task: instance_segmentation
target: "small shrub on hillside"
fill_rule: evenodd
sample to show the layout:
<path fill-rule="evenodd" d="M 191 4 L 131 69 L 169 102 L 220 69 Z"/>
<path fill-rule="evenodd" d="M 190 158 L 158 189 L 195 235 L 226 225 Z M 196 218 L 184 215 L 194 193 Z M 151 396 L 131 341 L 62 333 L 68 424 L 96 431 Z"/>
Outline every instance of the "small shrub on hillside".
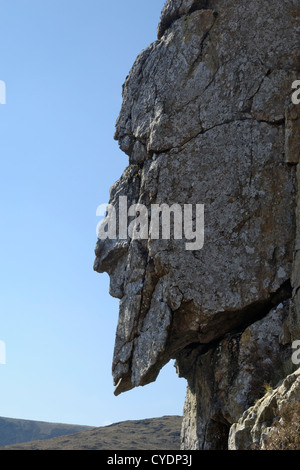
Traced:
<path fill-rule="evenodd" d="M 280 419 L 275 423 L 271 432 L 267 439 L 265 446 L 266 450 L 300 450 L 300 402 L 294 402 L 283 407 L 280 412 Z"/>

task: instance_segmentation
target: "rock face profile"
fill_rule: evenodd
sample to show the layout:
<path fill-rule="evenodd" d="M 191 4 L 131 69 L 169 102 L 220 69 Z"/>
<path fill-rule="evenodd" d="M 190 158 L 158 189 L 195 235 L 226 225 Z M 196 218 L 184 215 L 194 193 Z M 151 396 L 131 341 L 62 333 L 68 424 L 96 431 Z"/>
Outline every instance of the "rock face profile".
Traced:
<path fill-rule="evenodd" d="M 117 394 L 154 381 L 162 367 L 175 358 L 178 375 L 187 379 L 187 390 L 182 429 L 182 449 L 227 449 L 230 429 L 264 392 L 265 382 L 274 386 L 296 368 L 291 360 L 293 341 L 300 339 L 300 253 L 298 182 L 300 108 L 292 102 L 292 85 L 300 76 L 300 4 L 295 0 L 262 2 L 257 0 L 168 0 L 162 11 L 157 40 L 139 54 L 123 86 L 123 103 L 116 125 L 115 138 L 129 159 L 127 169 L 110 190 L 110 205 L 114 210 L 108 210 L 96 247 L 95 271 L 110 275 L 110 295 L 121 299 L 113 360 L 113 376 Z M 161 232 L 154 237 L 153 208 L 160 213 Z M 113 222 L 117 228 L 115 236 L 110 236 Z M 125 220 L 131 228 L 124 232 Z"/>

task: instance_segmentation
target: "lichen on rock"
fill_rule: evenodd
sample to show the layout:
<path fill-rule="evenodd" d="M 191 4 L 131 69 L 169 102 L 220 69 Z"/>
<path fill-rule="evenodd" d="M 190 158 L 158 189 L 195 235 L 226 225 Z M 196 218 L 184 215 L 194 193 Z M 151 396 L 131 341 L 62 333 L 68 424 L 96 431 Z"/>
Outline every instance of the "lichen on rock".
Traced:
<path fill-rule="evenodd" d="M 266 394 L 251 407 L 245 411 L 237 423 L 231 427 L 229 437 L 229 450 L 268 450 L 268 441 L 270 441 L 274 432 L 278 432 L 277 423 L 281 420 L 287 405 L 292 409 L 294 405 L 299 406 L 300 394 L 300 369 L 297 369 L 295 372 L 287 376 L 274 390 L 270 388 Z M 285 427 L 291 425 L 291 423 L 285 423 Z M 282 450 L 291 450 L 289 449 L 279 449 Z M 292 450 L 299 450 L 299 448 Z"/>
<path fill-rule="evenodd" d="M 97 240 L 94 270 L 109 273 L 111 281 L 110 293 L 121 300 L 113 361 L 113 374 L 116 395 L 155 380 L 162 367 L 171 359 L 176 359 L 178 373 L 188 380 L 182 435 L 182 449 L 226 449 L 230 428 L 261 394 L 263 382 L 280 380 L 286 372 L 298 320 L 298 248 L 294 248 L 298 232 L 297 170 L 298 158 L 298 115 L 290 107 L 291 84 L 300 72 L 299 47 L 299 6 L 295 1 L 273 2 L 218 0 L 168 0 L 162 12 L 157 39 L 138 56 L 123 86 L 123 103 L 116 125 L 115 138 L 129 158 L 128 166 L 118 182 L 111 189 L 110 204 L 118 208 L 120 196 L 126 196 L 129 204 L 141 204 L 149 209 L 153 205 L 205 205 L 205 241 L 202 249 L 187 251 L 184 239 L 131 239 Z"/>

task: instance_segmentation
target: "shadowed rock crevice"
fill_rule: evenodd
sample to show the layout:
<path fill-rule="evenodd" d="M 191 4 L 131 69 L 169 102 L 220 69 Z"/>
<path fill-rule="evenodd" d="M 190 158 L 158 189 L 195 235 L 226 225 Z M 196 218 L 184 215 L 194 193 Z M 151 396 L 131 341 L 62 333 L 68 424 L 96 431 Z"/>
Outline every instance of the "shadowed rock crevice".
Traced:
<path fill-rule="evenodd" d="M 184 411 L 184 418 L 182 430 L 182 448 L 188 448 L 206 450 L 222 450 L 227 448 L 228 435 L 231 427 L 255 401 L 265 394 L 265 385 L 275 386 L 278 382 L 287 372 L 292 371 L 291 356 L 291 347 L 284 337 L 285 328 L 288 321 L 291 300 L 287 300 L 271 310 L 267 316 L 249 326 L 242 331 L 228 334 L 218 342 L 208 345 L 206 349 L 200 345 L 194 344 L 187 347 L 177 356 L 176 365 L 179 376 L 188 379 L 188 389 Z"/>
<path fill-rule="evenodd" d="M 169 29 L 172 24 L 183 16 L 191 13 L 198 10 L 202 10 L 209 9 L 213 2 L 209 0 L 187 0 L 189 1 L 180 0 L 172 1 L 168 0 L 163 10 L 161 15 L 161 19 L 159 24 L 157 34 L 160 40 L 167 29 Z"/>
<path fill-rule="evenodd" d="M 185 338 L 186 346 L 182 337 L 178 338 L 178 343 L 176 348 L 176 338 L 172 337 L 172 327 L 170 333 L 170 337 L 168 343 L 168 350 L 177 349 L 180 355 L 184 354 L 185 348 L 190 355 L 190 351 L 197 348 L 197 353 L 205 354 L 210 349 L 214 348 L 229 334 L 235 335 L 240 334 L 250 326 L 263 319 L 275 308 L 285 301 L 292 298 L 292 289 L 290 280 L 286 280 L 283 284 L 276 292 L 270 295 L 270 298 L 263 301 L 259 301 L 245 307 L 243 311 L 218 313 L 216 325 L 211 325 L 211 332 L 202 331 L 200 326 L 199 331 L 189 338 Z M 204 341 L 205 338 L 212 338 L 212 340 Z M 176 359 L 176 351 L 172 357 Z"/>

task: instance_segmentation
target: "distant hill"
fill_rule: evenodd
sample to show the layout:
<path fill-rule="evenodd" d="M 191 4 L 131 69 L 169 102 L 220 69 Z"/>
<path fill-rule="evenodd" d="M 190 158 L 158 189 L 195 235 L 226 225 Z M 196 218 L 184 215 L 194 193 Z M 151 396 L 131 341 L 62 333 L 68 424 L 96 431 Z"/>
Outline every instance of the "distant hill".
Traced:
<path fill-rule="evenodd" d="M 16 422 L 7 424 L 7 430 L 10 434 L 10 440 L 12 441 L 13 424 L 15 424 L 15 430 L 19 430 L 19 434 L 15 436 L 15 440 L 22 438 L 23 442 L 13 445 L 10 444 L 3 447 L 0 450 L 111 450 L 180 450 L 180 436 L 182 417 L 176 416 L 165 416 L 165 417 L 132 421 L 125 421 L 108 426 L 89 429 L 82 432 L 78 432 L 79 426 L 73 426 L 73 434 L 70 433 L 72 426 L 64 428 L 69 432 L 62 435 L 48 439 L 44 437 L 47 433 L 60 432 L 65 425 L 44 423 L 38 423 L 29 421 L 18 424 L 22 420 L 6 420 Z M 0 432 L 1 442 L 5 441 L 5 427 L 0 425 Z M 38 434 L 39 429 L 41 433 L 39 437 L 30 437 Z M 24 444 L 24 437 L 29 441 Z M 23 428 L 23 435 L 21 431 Z"/>
<path fill-rule="evenodd" d="M 93 428 L 89 426 L 85 426 L 64 424 L 52 423 L 19 419 L 0 417 L 0 446 L 17 444 L 34 440 L 42 440 L 52 438 L 59 436 L 73 434 L 79 432 L 86 431 Z"/>

